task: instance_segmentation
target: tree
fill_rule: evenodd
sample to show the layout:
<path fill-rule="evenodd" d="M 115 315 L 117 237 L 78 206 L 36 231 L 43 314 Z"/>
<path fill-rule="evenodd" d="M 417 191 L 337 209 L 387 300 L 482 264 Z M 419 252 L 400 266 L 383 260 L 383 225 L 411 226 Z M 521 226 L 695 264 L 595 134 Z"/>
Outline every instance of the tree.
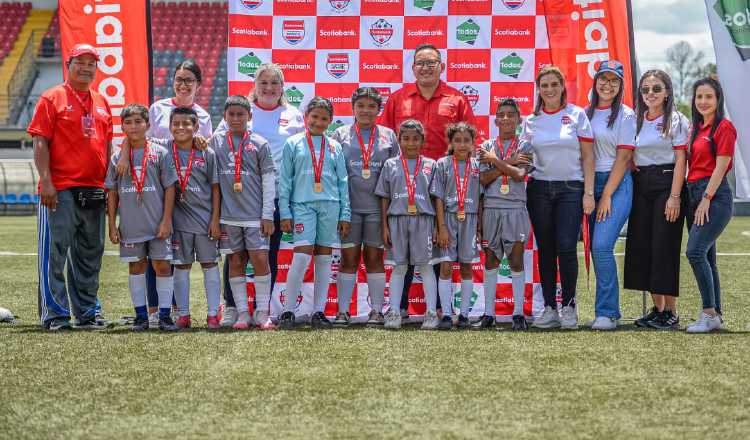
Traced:
<path fill-rule="evenodd" d="M 685 102 L 686 97 L 689 93 L 688 90 L 693 81 L 701 76 L 705 72 L 703 59 L 705 55 L 702 51 L 695 51 L 688 41 L 680 41 L 666 49 L 666 58 L 674 85 L 675 102 Z"/>

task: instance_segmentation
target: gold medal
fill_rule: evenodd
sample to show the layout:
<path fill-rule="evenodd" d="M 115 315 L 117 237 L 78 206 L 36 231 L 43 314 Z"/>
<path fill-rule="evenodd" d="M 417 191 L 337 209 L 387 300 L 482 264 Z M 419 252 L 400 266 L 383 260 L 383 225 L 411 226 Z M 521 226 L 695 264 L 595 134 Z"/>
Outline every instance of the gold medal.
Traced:
<path fill-rule="evenodd" d="M 233 190 L 238 193 L 242 192 L 243 188 L 242 183 L 240 182 L 235 182 L 233 186 Z"/>
<path fill-rule="evenodd" d="M 408 207 L 408 214 L 411 215 L 416 215 L 417 213 L 417 209 L 416 204 L 409 204 Z"/>
<path fill-rule="evenodd" d="M 314 192 L 319 193 L 320 193 L 323 191 L 323 187 L 321 182 L 315 182 L 314 187 Z"/>
<path fill-rule="evenodd" d="M 186 201 L 186 197 L 184 192 L 181 192 L 180 197 L 180 202 L 185 203 Z"/>
<path fill-rule="evenodd" d="M 508 184 L 501 184 L 500 189 L 501 194 L 508 194 L 510 190 L 510 188 Z"/>
<path fill-rule="evenodd" d="M 367 168 L 363 168 L 361 174 L 363 179 L 368 179 L 371 177 L 371 173 L 369 169 Z"/>
<path fill-rule="evenodd" d="M 457 212 L 457 220 L 462 222 L 463 221 L 467 218 L 466 217 L 465 211 L 461 210 Z"/>

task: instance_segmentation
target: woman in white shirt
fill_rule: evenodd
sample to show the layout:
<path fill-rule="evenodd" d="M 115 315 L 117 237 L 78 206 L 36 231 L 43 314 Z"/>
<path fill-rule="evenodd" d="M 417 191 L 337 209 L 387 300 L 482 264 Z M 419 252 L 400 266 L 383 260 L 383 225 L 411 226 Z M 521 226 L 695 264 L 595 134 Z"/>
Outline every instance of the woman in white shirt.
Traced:
<path fill-rule="evenodd" d="M 584 214 L 589 215 L 594 209 L 594 165 L 593 138 L 590 122 L 583 109 L 567 102 L 564 77 L 558 67 L 551 66 L 541 69 L 536 78 L 537 97 L 534 113 L 525 119 L 520 139 L 524 149 L 530 148 L 533 153 L 533 171 L 527 187 L 527 206 L 539 250 L 539 269 L 545 305 L 543 314 L 535 319 L 534 326 L 540 328 L 557 328 L 574 329 L 578 327 L 576 305 L 576 286 L 578 274 L 577 242 Z M 558 271 L 558 260 L 562 294 L 562 309 L 558 314 L 556 298 L 556 279 Z"/>

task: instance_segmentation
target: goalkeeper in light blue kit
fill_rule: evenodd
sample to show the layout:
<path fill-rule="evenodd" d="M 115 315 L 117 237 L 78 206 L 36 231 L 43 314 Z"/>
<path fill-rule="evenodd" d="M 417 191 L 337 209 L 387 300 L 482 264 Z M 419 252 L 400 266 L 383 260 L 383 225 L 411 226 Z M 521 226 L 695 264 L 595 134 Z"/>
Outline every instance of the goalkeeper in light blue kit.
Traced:
<path fill-rule="evenodd" d="M 287 278 L 284 308 L 279 320 L 279 326 L 283 329 L 294 328 L 296 299 L 304 280 L 304 275 L 314 254 L 315 279 L 314 284 L 314 312 L 311 318 L 312 329 L 330 328 L 332 324 L 323 314 L 327 298 L 331 272 L 332 247 L 340 242 L 339 235 L 346 236 L 349 232 L 351 217 L 347 170 L 344 155 L 340 144 L 324 134 L 333 117 L 333 106 L 326 98 L 314 97 L 308 105 L 305 114 L 306 131 L 289 137 L 284 145 L 279 186 L 279 206 L 282 232 L 293 232 L 294 254 Z"/>

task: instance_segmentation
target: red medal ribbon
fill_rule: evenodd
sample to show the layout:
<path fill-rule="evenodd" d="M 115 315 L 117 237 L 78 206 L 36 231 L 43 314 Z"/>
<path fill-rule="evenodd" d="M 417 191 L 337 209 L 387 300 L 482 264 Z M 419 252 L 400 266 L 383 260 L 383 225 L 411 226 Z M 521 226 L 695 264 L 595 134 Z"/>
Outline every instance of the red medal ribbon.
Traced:
<path fill-rule="evenodd" d="M 139 199 L 142 199 L 142 194 L 146 176 L 147 172 L 147 167 L 149 151 L 149 144 L 147 140 L 143 150 L 143 155 L 141 165 L 141 172 L 140 177 L 137 176 L 136 171 L 134 165 L 134 149 L 132 144 L 130 150 L 130 162 L 131 178 Z"/>
<path fill-rule="evenodd" d="M 310 153 L 312 162 L 314 174 L 314 179 L 316 184 L 320 184 L 325 156 L 326 144 L 326 139 L 325 135 L 321 135 L 320 157 L 319 160 L 317 160 L 313 144 L 312 136 L 308 130 L 306 133 L 306 137 L 309 148 Z"/>
<path fill-rule="evenodd" d="M 498 135 L 496 142 L 499 148 L 500 148 L 501 158 L 503 161 L 507 161 L 515 151 L 518 146 L 518 138 L 514 137 L 511 143 L 503 155 L 503 145 L 502 141 Z M 509 176 L 503 174 L 501 184 L 505 186 L 509 185 Z"/>
<path fill-rule="evenodd" d="M 186 165 L 186 169 L 184 179 L 181 174 L 181 169 L 180 160 L 178 152 L 176 143 L 173 142 L 173 156 L 177 175 L 181 193 L 183 197 L 191 174 L 193 164 L 193 160 L 196 149 L 192 145 L 191 147 L 190 154 Z"/>
<path fill-rule="evenodd" d="M 84 116 L 88 117 L 92 113 L 91 108 L 93 105 L 93 100 L 91 97 L 90 92 L 88 92 L 87 101 L 89 101 L 89 106 L 87 107 L 84 102 L 81 98 L 77 91 L 76 91 L 67 83 L 63 86 L 75 97 L 83 109 L 84 112 Z"/>
<path fill-rule="evenodd" d="M 470 173 L 470 169 L 471 157 L 467 155 L 467 159 L 465 161 L 465 170 L 462 184 L 460 181 L 458 166 L 458 161 L 454 155 L 452 160 L 456 187 L 458 208 L 458 212 L 464 212 L 465 198 L 468 188 L 468 180 Z"/>
<path fill-rule="evenodd" d="M 416 179 L 419 173 L 421 165 L 421 154 L 417 159 L 415 170 L 412 178 L 409 172 L 407 162 L 405 156 L 402 154 L 400 157 L 402 163 L 402 167 L 405 175 L 407 194 L 408 192 L 408 201 L 409 205 L 415 205 L 415 197 Z"/>
<path fill-rule="evenodd" d="M 361 152 L 363 158 L 362 169 L 365 170 L 369 169 L 369 162 L 373 151 L 374 141 L 377 135 L 376 124 L 371 129 L 370 138 L 368 144 L 367 149 L 365 150 L 363 138 L 362 138 L 360 129 L 359 124 L 355 124 L 355 131 L 357 135 Z"/>
<path fill-rule="evenodd" d="M 241 175 L 240 173 L 242 165 L 242 152 L 243 146 L 248 138 L 249 132 L 245 131 L 241 142 L 237 150 L 235 150 L 231 133 L 227 133 L 227 138 L 229 146 L 234 156 L 235 161 L 235 169 L 234 171 L 235 183 L 240 183 L 241 179 Z"/>

